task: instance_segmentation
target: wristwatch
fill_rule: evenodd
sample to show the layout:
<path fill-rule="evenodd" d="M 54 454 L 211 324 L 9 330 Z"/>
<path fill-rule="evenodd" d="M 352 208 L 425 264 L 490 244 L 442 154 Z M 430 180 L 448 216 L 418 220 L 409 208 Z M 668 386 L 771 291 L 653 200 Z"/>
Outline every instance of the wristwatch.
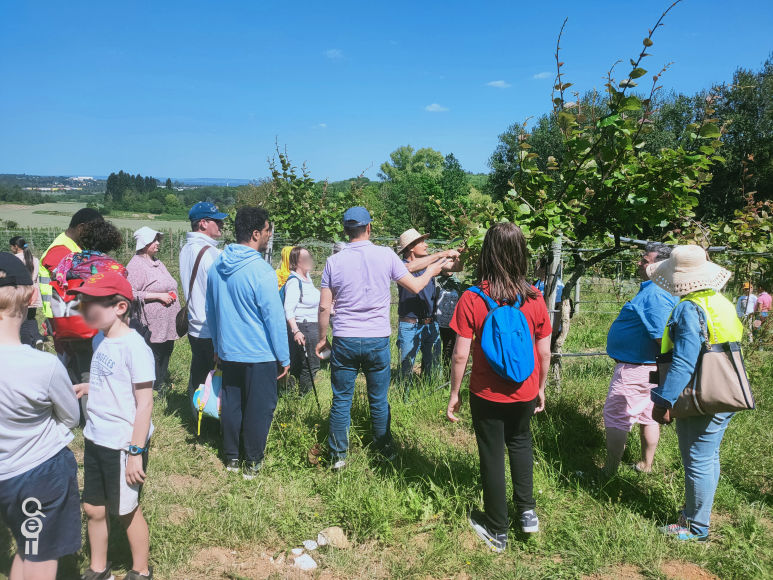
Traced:
<path fill-rule="evenodd" d="M 146 450 L 146 448 L 144 448 L 134 445 L 130 445 L 128 449 L 128 453 L 133 456 L 142 455 Z"/>

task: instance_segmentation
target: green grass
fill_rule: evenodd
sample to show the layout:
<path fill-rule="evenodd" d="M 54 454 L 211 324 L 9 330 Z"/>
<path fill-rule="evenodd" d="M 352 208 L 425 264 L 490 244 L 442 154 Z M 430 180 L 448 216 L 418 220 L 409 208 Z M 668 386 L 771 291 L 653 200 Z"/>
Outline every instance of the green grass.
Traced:
<path fill-rule="evenodd" d="M 734 417 L 722 445 L 722 474 L 715 502 L 711 541 L 707 544 L 678 544 L 657 534 L 656 526 L 673 522 L 683 498 L 683 474 L 673 427 L 665 427 L 652 474 L 644 476 L 624 467 L 617 478 L 602 484 L 596 474 L 604 456 L 602 409 L 613 364 L 603 356 L 565 361 L 561 392 L 549 386 L 546 412 L 533 420 L 535 447 L 535 494 L 543 532 L 530 539 L 513 530 L 510 549 L 500 556 L 487 553 L 466 525 L 466 511 L 481 502 L 476 446 L 465 395 L 459 426 L 445 421 L 446 390 L 431 392 L 443 379 L 428 382 L 406 401 L 394 385 L 391 394 L 393 432 L 401 450 L 394 465 L 382 464 L 367 447 L 371 439 L 364 385 L 360 381 L 353 406 L 350 463 L 341 474 L 309 465 L 306 453 L 314 443 L 325 444 L 330 397 L 329 372 L 323 368 L 317 380 L 323 412 L 318 412 L 312 395 L 302 399 L 289 395 L 280 400 L 269 440 L 265 470 L 252 483 L 225 472 L 219 459 L 218 428 L 214 422 L 205 423 L 202 436 L 197 438 L 186 418 L 184 392 L 190 355 L 186 340 L 179 341 L 171 364 L 175 389 L 166 401 L 158 400 L 154 410 L 155 429 L 148 480 L 142 502 L 151 530 L 151 556 L 159 578 L 226 578 L 287 577 L 292 569 L 269 562 L 332 524 L 342 526 L 354 544 L 348 550 L 323 549 L 315 553 L 322 573 L 345 578 L 577 578 L 598 573 L 618 578 L 623 570 L 649 578 L 667 578 L 666 571 L 693 564 L 721 578 L 763 578 L 773 576 L 773 462 L 770 439 L 773 428 L 773 355 L 750 351 L 747 360 L 760 409 Z M 611 320 L 591 312 L 590 305 L 575 318 L 567 350 L 600 350 Z M 115 525 L 110 557 L 118 568 L 131 565 L 123 533 Z M 85 550 L 64 564 L 62 578 L 70 578 L 87 563 Z M 623 462 L 632 463 L 639 454 L 638 438 L 632 437 Z M 11 560 L 0 556 L 0 572 L 7 572 Z M 82 439 L 79 435 L 73 447 L 80 458 Z"/>

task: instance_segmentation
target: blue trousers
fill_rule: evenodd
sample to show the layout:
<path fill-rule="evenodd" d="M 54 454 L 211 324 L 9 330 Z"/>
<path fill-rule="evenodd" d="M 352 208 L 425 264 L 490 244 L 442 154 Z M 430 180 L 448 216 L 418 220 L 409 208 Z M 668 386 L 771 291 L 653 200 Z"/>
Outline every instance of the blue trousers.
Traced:
<path fill-rule="evenodd" d="M 676 429 L 680 451 L 685 471 L 685 503 L 683 515 L 693 533 L 702 536 L 708 535 L 711 511 L 720 473 L 719 449 L 727 427 L 734 413 L 721 413 L 714 415 L 680 418 L 676 419 Z"/>
<path fill-rule="evenodd" d="M 349 447 L 348 434 L 351 421 L 351 409 L 357 374 L 361 371 L 365 374 L 371 415 L 374 444 L 377 449 L 382 450 L 391 443 L 390 417 L 390 409 L 387 398 L 391 375 L 391 358 L 389 337 L 377 338 L 364 338 L 334 337 L 332 344 L 331 367 L 331 377 L 333 398 L 330 413 L 328 442 L 333 461 L 345 458 Z"/>
<path fill-rule="evenodd" d="M 239 459 L 240 439 L 243 444 L 245 461 L 258 463 L 263 460 L 267 439 L 278 397 L 277 388 L 278 367 L 276 361 L 256 363 L 245 363 L 221 361 L 222 374 L 221 408 L 221 419 L 223 434 L 223 447 L 226 460 Z"/>
<path fill-rule="evenodd" d="M 421 371 L 424 376 L 429 375 L 438 364 L 440 360 L 441 347 L 439 325 L 435 322 L 424 324 L 399 322 L 397 343 L 400 360 L 400 380 L 411 378 L 416 357 L 420 350 L 422 355 Z"/>

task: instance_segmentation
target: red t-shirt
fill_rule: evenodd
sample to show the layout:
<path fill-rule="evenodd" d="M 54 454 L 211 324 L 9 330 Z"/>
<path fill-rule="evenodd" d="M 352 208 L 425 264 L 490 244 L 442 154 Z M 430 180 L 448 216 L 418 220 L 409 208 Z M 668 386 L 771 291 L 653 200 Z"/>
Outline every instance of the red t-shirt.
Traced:
<path fill-rule="evenodd" d="M 535 367 L 533 373 L 520 385 L 497 374 L 488 363 L 482 350 L 480 336 L 484 321 L 489 311 L 483 298 L 467 291 L 461 295 L 449 326 L 459 335 L 473 340 L 473 360 L 470 381 L 470 392 L 489 401 L 505 403 L 531 401 L 538 395 L 539 387 L 540 362 L 536 349 L 536 341 L 552 335 L 552 330 L 546 305 L 543 299 L 539 298 L 528 300 L 520 307 L 534 336 L 534 347 Z M 480 287 L 488 294 L 487 283 L 483 282 Z"/>

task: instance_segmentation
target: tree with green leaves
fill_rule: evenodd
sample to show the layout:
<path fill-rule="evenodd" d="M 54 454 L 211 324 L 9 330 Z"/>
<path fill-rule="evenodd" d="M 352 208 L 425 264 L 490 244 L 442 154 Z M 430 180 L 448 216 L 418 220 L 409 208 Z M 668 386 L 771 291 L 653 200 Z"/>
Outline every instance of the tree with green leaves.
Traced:
<path fill-rule="evenodd" d="M 615 79 L 613 66 L 607 74 L 603 104 L 587 108 L 580 100 L 570 99 L 569 88 L 560 54 L 563 25 L 555 47 L 556 77 L 552 98 L 552 124 L 558 129 L 559 143 L 550 147 L 539 144 L 539 152 L 525 123 L 513 138 L 518 150 L 512 154 L 514 171 L 509 180 L 510 189 L 502 199 L 501 210 L 495 208 L 489 220 L 506 219 L 519 224 L 528 238 L 533 251 L 538 252 L 558 238 L 575 259 L 561 298 L 563 331 L 555 347 L 559 351 L 569 329 L 571 312 L 569 297 L 578 280 L 590 266 L 622 250 L 621 237 L 662 237 L 694 215 L 700 191 L 711 179 L 711 169 L 724 160 L 718 155 L 721 133 L 711 101 L 704 100 L 695 120 L 687 125 L 685 139 L 672 147 L 662 147 L 655 152 L 648 151 L 648 142 L 652 134 L 656 97 L 661 88 L 660 80 L 667 67 L 652 74 L 642 66 L 653 45 L 653 36 L 677 0 L 663 14 L 642 42 L 643 47 L 621 80 Z M 607 245 L 608 234 L 615 240 L 606 249 L 589 256 L 577 251 L 582 245 Z M 633 94 L 638 81 L 651 74 L 651 87 L 647 94 Z M 473 257 L 485 231 L 481 228 L 467 240 Z"/>

